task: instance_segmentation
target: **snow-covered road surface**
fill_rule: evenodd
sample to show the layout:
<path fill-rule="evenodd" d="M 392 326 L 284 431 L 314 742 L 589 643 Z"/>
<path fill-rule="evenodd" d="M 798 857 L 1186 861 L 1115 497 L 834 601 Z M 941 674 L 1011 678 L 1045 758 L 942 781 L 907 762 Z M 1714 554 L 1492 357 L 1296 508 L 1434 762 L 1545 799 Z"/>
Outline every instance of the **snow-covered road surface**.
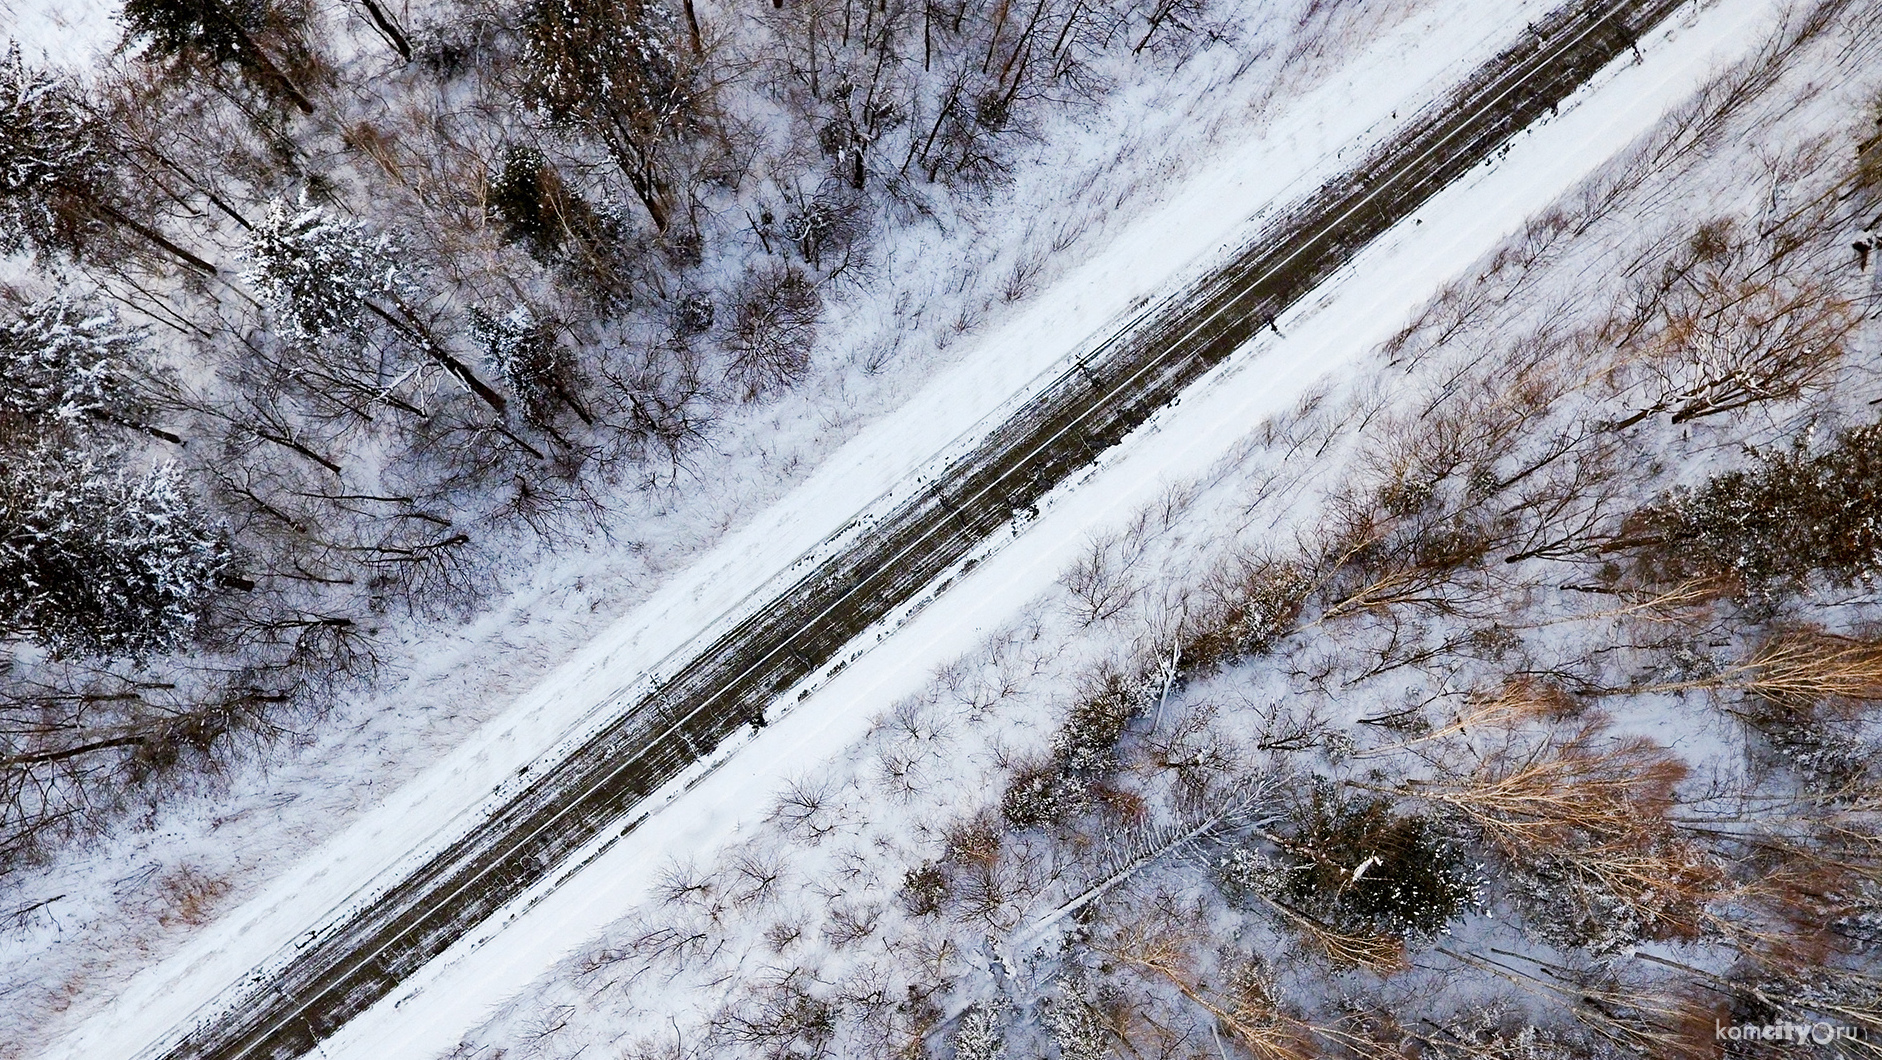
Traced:
<path fill-rule="evenodd" d="M 661 813 L 524 916 L 525 930 L 480 930 L 399 990 L 404 1008 L 381 1003 L 323 1048 L 325 1055 L 416 1055 L 449 1042 L 490 1002 L 605 921 L 612 887 L 644 887 L 651 853 L 685 847 L 689 830 L 714 838 L 760 801 L 744 794 L 814 760 L 817 747 L 838 747 L 900 683 L 913 682 L 1052 577 L 1089 527 L 1155 493 L 1163 481 L 1205 464 L 1266 411 L 1287 406 L 1315 379 L 1387 334 L 1421 296 L 1649 124 L 1714 66 L 1716 51 L 1762 39 L 1754 23 L 1769 17 L 1771 4 L 1737 0 L 1706 12 L 1694 29 L 1647 45 L 1645 64 L 1618 72 L 1565 117 L 1524 138 L 1493 175 L 1452 190 L 1422 210 L 1417 221 L 1367 251 L 1313 307 L 1281 320 L 1287 341 L 1262 340 L 1107 458 L 1095 481 L 1057 495 L 1037 524 L 959 583 L 875 653 L 865 656 L 685 798 L 685 813 Z M 271 906 L 257 903 L 133 986 L 147 1001 L 68 1039 L 64 1056 L 130 1055 L 219 984 L 239 974 L 242 960 L 287 941 L 282 926 L 300 912 L 300 927 L 371 895 L 340 890 L 340 902 L 311 906 L 366 869 L 396 879 L 401 838 L 424 850 L 436 850 L 438 801 L 463 790 L 471 779 L 505 775 L 578 707 L 633 699 L 617 687 L 699 627 L 658 621 L 663 611 L 650 607 L 633 633 L 596 649 L 560 687 L 545 691 L 511 724 L 376 816 L 377 833 L 357 834 L 275 889 Z M 794 506 L 746 534 L 698 577 L 657 599 L 682 614 L 724 614 L 742 588 L 758 583 L 776 549 L 826 525 L 827 506 Z M 1279 192 L 1271 166 L 1216 177 L 1214 202 L 1198 197 L 1175 205 L 1203 224 L 1225 202 L 1267 201 Z M 963 421 L 938 416 L 868 434 L 858 444 L 882 445 L 900 431 L 900 455 L 925 453 Z M 1127 272 L 1141 257 L 1106 262 L 1085 277 L 1085 296 L 1102 305 L 1104 268 L 1128 296 L 1147 293 L 1143 279 Z M 875 460 L 852 446 L 848 467 L 874 471 L 851 490 L 881 489 L 915 461 Z M 1335 111 L 1340 132 L 1434 90 L 1431 76 L 1417 91 L 1381 94 L 1372 109 Z M 957 415 L 999 391 L 938 383 L 931 405 Z M 1155 260 L 1168 264 L 1170 242 L 1193 255 L 1223 232 L 1218 224 L 1171 238 Z M 1047 338 L 1068 318 L 1035 315 L 1014 328 Z M 1313 186 L 1327 167 L 1295 162 L 1296 186 Z M 615 695 L 568 701 L 613 676 Z M 1009 365 L 1001 384 L 1024 383 L 1027 376 Z M 1396 73 L 1419 69 L 1417 61 L 1401 57 Z M 421 989 L 442 975 L 451 988 Z M 909 448 L 925 429 L 932 444 Z M 1041 362 L 1014 357 L 1032 373 Z"/>

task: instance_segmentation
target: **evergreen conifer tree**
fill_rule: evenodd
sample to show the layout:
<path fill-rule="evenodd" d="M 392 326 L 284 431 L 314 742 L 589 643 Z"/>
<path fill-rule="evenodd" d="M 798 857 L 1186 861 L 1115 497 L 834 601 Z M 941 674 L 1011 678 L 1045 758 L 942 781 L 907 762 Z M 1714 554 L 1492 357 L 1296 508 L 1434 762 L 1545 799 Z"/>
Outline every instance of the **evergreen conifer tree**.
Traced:
<path fill-rule="evenodd" d="M 261 47 L 253 35 L 265 25 L 267 10 L 262 0 L 125 0 L 122 17 L 131 36 L 145 39 L 152 54 L 163 57 L 178 57 L 214 65 L 236 65 L 265 86 L 284 95 L 303 113 L 312 114 L 316 108 Z"/>
<path fill-rule="evenodd" d="M 676 35 L 676 19 L 656 0 L 531 0 L 524 11 L 525 63 L 531 75 L 526 87 L 529 100 L 552 124 L 585 132 L 601 141 L 630 183 L 658 230 L 665 231 L 671 222 L 671 186 L 666 149 L 689 120 L 696 102 L 687 65 L 668 42 Z"/>
<path fill-rule="evenodd" d="M 303 203 L 293 209 L 277 199 L 252 233 L 244 279 L 253 284 L 280 319 L 283 336 L 304 342 L 356 329 L 374 297 L 397 296 L 404 286 L 385 239 L 370 240 L 359 225 L 330 217 L 324 209 Z"/>
<path fill-rule="evenodd" d="M 172 650 L 189 639 L 231 560 L 222 537 L 187 500 L 176 465 L 166 463 L 141 474 L 106 468 L 100 461 L 45 446 L 0 456 L 0 626 L 7 635 L 31 640 L 64 657 L 121 656 L 139 658 Z"/>
<path fill-rule="evenodd" d="M 88 110 L 73 80 L 26 65 L 16 44 L 0 57 L 0 254 L 30 248 L 45 253 L 76 251 L 97 222 L 90 204 L 100 199 L 109 177 L 105 139 L 100 125 Z"/>
<path fill-rule="evenodd" d="M 0 417 L 20 417 L 34 422 L 39 432 L 58 426 L 108 422 L 150 431 L 141 424 L 146 411 L 136 383 L 146 371 L 140 333 L 122 326 L 112 312 L 92 310 L 63 296 L 31 303 L 10 319 L 0 319 Z"/>

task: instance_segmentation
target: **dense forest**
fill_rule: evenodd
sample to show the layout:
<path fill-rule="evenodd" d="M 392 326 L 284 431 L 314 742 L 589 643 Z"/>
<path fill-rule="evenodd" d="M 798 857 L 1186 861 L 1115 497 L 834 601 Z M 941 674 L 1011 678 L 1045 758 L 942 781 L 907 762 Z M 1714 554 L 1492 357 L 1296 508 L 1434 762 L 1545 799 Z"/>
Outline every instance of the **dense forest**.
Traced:
<path fill-rule="evenodd" d="M 130 0 L 121 47 L 96 71 L 39 65 L 14 45 L 0 69 L 0 483 L 0 623 L 8 648 L 0 690 L 0 872 L 106 820 L 128 794 L 303 730 L 341 692 L 374 680 L 388 622 L 462 614 L 490 589 L 502 561 L 595 531 L 626 491 L 682 488 L 691 461 L 728 410 L 773 399 L 805 376 L 827 308 L 870 270 L 872 247 L 953 197 L 996 197 L 1012 151 L 1033 139 L 1041 114 L 1089 105 L 1110 87 L 1097 64 L 1164 61 L 1213 32 L 1197 0 L 842 0 L 793 0 L 708 12 L 689 0 L 475 0 L 409 8 L 376 0 L 322 6 L 298 0 Z"/>

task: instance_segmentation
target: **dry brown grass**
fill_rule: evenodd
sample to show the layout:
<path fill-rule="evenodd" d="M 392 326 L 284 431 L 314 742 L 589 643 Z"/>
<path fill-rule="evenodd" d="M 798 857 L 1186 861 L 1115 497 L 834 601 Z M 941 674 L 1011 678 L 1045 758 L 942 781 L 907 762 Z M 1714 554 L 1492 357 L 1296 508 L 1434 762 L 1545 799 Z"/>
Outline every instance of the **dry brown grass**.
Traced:
<path fill-rule="evenodd" d="M 1703 619 L 1710 605 L 1743 593 L 1743 583 L 1738 579 L 1723 575 L 1707 574 L 1680 579 L 1667 585 L 1649 586 L 1619 586 L 1609 591 L 1621 602 L 1613 607 L 1545 619 L 1525 628 L 1543 628 L 1555 625 L 1605 620 L 1630 620 L 1658 624 L 1692 624 Z"/>
<path fill-rule="evenodd" d="M 1403 940 L 1381 932 L 1349 933 L 1265 895 L 1260 898 L 1295 930 L 1296 934 L 1313 952 L 1338 966 L 1363 969 L 1382 976 L 1407 969 L 1408 963 Z"/>
<path fill-rule="evenodd" d="M 207 874 L 185 864 L 164 876 L 159 883 L 159 891 L 163 907 L 158 916 L 159 923 L 166 927 L 181 924 L 194 927 L 206 923 L 214 912 L 218 901 L 232 889 L 229 880 Z"/>
<path fill-rule="evenodd" d="M 1849 954 L 1862 952 L 1873 933 L 1861 926 L 1873 913 L 1878 888 L 1882 888 L 1882 790 L 1860 780 L 1828 794 L 1797 794 L 1755 801 L 1734 817 L 1700 817 L 1689 822 L 1695 831 L 1714 834 L 1744 855 L 1730 888 L 1715 901 L 1708 932 L 1751 965 L 1783 978 L 1817 978 Z"/>
<path fill-rule="evenodd" d="M 1269 994 L 1265 981 L 1250 972 L 1233 976 L 1225 995 L 1208 989 L 1193 967 L 1193 955 L 1202 940 L 1192 928 L 1171 924 L 1162 918 L 1150 917 L 1126 923 L 1112 943 L 1099 951 L 1154 981 L 1167 984 L 1204 1011 L 1243 1048 L 1259 1060 L 1304 1060 L 1315 1055 L 1313 1027 L 1286 1014 Z"/>
<path fill-rule="evenodd" d="M 405 183 L 404 167 L 399 157 L 399 146 L 397 136 L 374 122 L 362 119 L 348 125 L 342 134 L 342 140 L 350 147 L 364 155 L 374 163 L 394 182 Z"/>
<path fill-rule="evenodd" d="M 1773 636 L 1756 650 L 1737 676 L 1743 679 L 1737 686 L 1754 696 L 1785 707 L 1805 710 L 1828 699 L 1863 701 L 1882 700 L 1882 640 L 1863 640 L 1812 630 L 1802 630 Z"/>
<path fill-rule="evenodd" d="M 1463 964 L 1504 980 L 1529 993 L 1562 1006 L 1603 1046 L 1595 1055 L 1645 1056 L 1657 1060 L 1714 1060 L 1718 1055 L 1711 1031 L 1717 998 L 1697 999 L 1691 982 L 1660 977 L 1639 981 L 1626 980 L 1608 970 L 1586 970 L 1551 964 L 1528 956 L 1495 949 L 1480 953 L 1463 953 L 1439 946 L 1437 951 Z"/>
<path fill-rule="evenodd" d="M 1379 757 L 1455 736 L 1467 736 L 1478 733 L 1503 734 L 1533 723 L 1563 720 L 1579 712 L 1579 704 L 1557 685 L 1529 674 L 1508 679 L 1494 691 L 1479 692 L 1466 696 L 1464 704 L 1448 722 L 1408 740 L 1364 751 L 1352 756 L 1359 759 Z"/>
<path fill-rule="evenodd" d="M 1486 844 L 1516 865 L 1563 862 L 1631 910 L 1659 937 L 1693 937 L 1702 930 L 1704 905 L 1724 885 L 1724 873 L 1700 845 L 1679 833 L 1670 819 L 1677 784 L 1686 776 L 1686 766 L 1664 748 L 1646 739 L 1608 739 L 1598 719 L 1567 734 L 1511 743 L 1480 757 L 1469 774 L 1433 781 L 1408 783 L 1406 792 L 1447 808 L 1479 832 Z"/>
<path fill-rule="evenodd" d="M 1636 686 L 1620 690 L 1635 694 L 1680 692 L 1694 690 L 1737 690 L 1793 716 L 1806 716 L 1825 701 L 1873 702 L 1882 699 L 1882 639 L 1864 639 L 1833 634 L 1814 627 L 1782 631 L 1759 644 L 1746 658 L 1715 673 L 1685 681 Z"/>
<path fill-rule="evenodd" d="M 1633 833 L 1640 819 L 1662 819 L 1674 802 L 1673 788 L 1685 775 L 1685 767 L 1656 744 L 1643 739 L 1626 740 L 1602 747 L 1598 725 L 1586 725 L 1565 738 L 1543 739 L 1526 751 L 1510 746 L 1482 758 L 1472 774 L 1447 781 L 1411 782 L 1411 792 L 1452 809 L 1477 826 L 1494 846 L 1510 851 L 1566 845 L 1580 837 L 1619 838 Z"/>

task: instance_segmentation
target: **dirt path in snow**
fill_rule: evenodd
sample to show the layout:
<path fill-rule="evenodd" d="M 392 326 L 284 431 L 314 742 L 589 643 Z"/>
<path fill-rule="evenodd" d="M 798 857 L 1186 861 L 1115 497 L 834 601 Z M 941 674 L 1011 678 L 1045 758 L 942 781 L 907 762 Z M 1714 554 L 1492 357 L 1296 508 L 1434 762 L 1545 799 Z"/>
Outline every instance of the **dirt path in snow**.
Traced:
<path fill-rule="evenodd" d="M 1031 512 L 1042 497 L 1115 444 L 1311 292 L 1365 246 L 1562 101 L 1686 0 L 1598 0 L 1570 5 L 1547 18 L 1344 174 L 1283 211 L 1251 242 L 1203 282 L 1144 310 L 1128 326 L 1095 347 L 1034 400 L 923 488 L 682 667 L 612 725 L 543 771 L 467 835 L 351 916 L 299 944 L 296 953 L 251 982 L 245 997 L 145 1054 L 172 1060 L 299 1057 L 521 893 L 569 867 L 569 858 L 607 833 L 627 834 L 641 802 L 741 726 L 761 723 L 765 706 L 839 658 L 845 647 L 960 563 L 979 542 Z"/>

